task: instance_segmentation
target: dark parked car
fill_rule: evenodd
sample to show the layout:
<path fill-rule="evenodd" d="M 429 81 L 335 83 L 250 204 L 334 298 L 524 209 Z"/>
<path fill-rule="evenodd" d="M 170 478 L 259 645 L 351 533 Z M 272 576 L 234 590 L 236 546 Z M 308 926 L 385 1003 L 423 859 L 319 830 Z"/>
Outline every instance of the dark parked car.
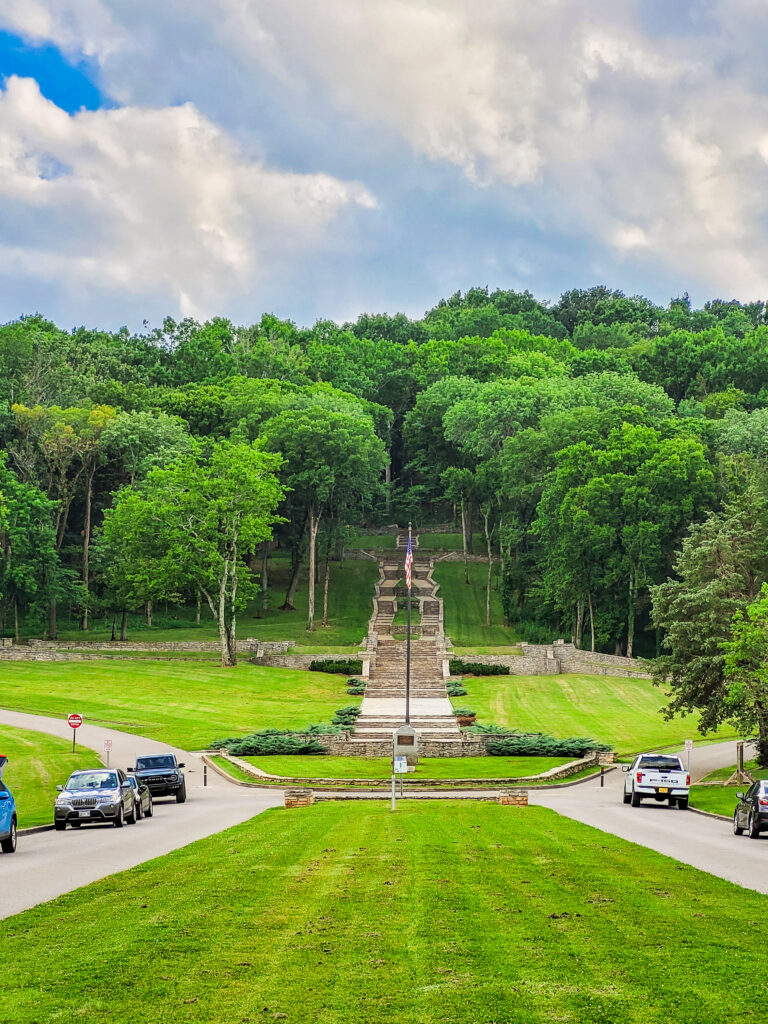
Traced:
<path fill-rule="evenodd" d="M 736 794 L 739 801 L 734 813 L 733 824 L 734 835 L 741 835 L 746 830 L 750 838 L 758 838 L 761 831 L 768 830 L 768 780 L 763 780 L 754 783 L 745 793 L 740 792 Z"/>
<path fill-rule="evenodd" d="M 4 853 L 15 853 L 17 845 L 17 814 L 14 799 L 10 791 L 0 779 L 0 850 Z M 0 778 L 7 761 L 7 757 L 0 754 Z"/>
<path fill-rule="evenodd" d="M 109 822 L 116 827 L 122 827 L 125 822 L 134 823 L 136 819 L 134 791 L 124 772 L 119 769 L 93 769 L 73 772 L 65 786 L 56 786 L 59 793 L 54 806 L 54 826 L 56 830 L 63 831 L 68 823 L 77 828 L 84 823 Z"/>
<path fill-rule="evenodd" d="M 184 763 L 178 763 L 174 754 L 160 754 L 137 757 L 135 767 L 128 770 L 147 784 L 153 797 L 169 795 L 175 796 L 177 803 L 183 803 L 186 799 L 186 789 L 185 778 L 181 770 L 185 767 Z"/>
<path fill-rule="evenodd" d="M 132 774 L 128 776 L 128 780 L 134 791 L 134 796 L 137 821 L 144 817 L 151 818 L 153 815 L 153 802 L 151 792 L 145 782 Z"/>

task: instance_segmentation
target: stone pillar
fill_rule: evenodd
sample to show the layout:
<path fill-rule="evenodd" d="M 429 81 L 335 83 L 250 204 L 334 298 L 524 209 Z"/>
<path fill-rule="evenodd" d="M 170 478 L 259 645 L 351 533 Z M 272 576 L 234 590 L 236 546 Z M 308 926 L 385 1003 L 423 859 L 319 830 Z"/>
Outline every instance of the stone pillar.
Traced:
<path fill-rule="evenodd" d="M 312 806 L 314 802 L 314 793 L 312 789 L 300 789 L 289 789 L 285 790 L 284 805 L 287 808 Z"/>
<path fill-rule="evenodd" d="M 528 793 L 527 789 L 501 789 L 497 801 L 500 805 L 509 806 L 528 806 Z"/>

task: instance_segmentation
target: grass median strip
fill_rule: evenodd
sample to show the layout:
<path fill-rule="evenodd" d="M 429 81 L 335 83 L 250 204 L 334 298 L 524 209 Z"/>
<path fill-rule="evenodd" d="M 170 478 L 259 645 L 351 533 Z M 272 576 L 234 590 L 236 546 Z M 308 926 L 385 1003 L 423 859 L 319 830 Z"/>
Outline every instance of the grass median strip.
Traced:
<path fill-rule="evenodd" d="M 502 757 L 447 757 L 421 759 L 414 772 L 405 775 L 407 781 L 423 779 L 500 778 L 522 777 L 539 774 L 568 762 L 569 758 L 527 757 L 508 758 Z M 287 777 L 337 779 L 390 779 L 392 772 L 390 758 L 376 758 L 317 756 L 246 756 L 244 760 L 267 773 Z"/>
<path fill-rule="evenodd" d="M 687 1020 L 729 1022 L 745 1020 L 744 1004 L 731 998 L 753 982 L 754 958 L 740 953 L 745 919 L 750 921 L 750 944 L 759 949 L 768 941 L 767 898 L 540 808 L 511 809 L 492 804 L 436 802 L 427 805 L 403 802 L 393 815 L 385 804 L 325 804 L 301 811 L 269 811 L 252 821 L 0 923 L 0 942 L 14 953 L 0 962 L 4 1016 L 18 1024 L 57 1019 L 130 1024 L 281 1020 L 341 1024 L 462 1024 L 499 1021 L 522 1024 Z M 679 959 L 683 935 L 685 984 L 669 964 Z M 160 949 L 163 956 L 148 964 L 151 949 Z"/>
<path fill-rule="evenodd" d="M 24 828 L 47 824 L 53 822 L 53 807 L 56 794 L 55 785 L 65 783 L 71 772 L 77 769 L 97 766 L 101 763 L 93 751 L 78 745 L 73 755 L 71 743 L 39 732 L 0 726 L 0 753 L 6 754 L 9 759 L 2 778 L 11 791 L 16 805 L 19 827 Z"/>

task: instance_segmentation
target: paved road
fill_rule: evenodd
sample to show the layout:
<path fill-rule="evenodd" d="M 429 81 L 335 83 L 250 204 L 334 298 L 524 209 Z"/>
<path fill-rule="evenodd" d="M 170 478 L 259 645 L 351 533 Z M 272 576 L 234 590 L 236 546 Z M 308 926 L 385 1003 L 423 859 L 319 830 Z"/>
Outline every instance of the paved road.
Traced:
<path fill-rule="evenodd" d="M 0 857 L 0 919 L 116 872 L 129 868 L 249 819 L 267 808 L 283 804 L 283 791 L 250 790 L 233 785 L 212 772 L 208 772 L 208 787 L 203 787 L 202 761 L 198 756 L 149 740 L 116 731 L 85 724 L 78 731 L 78 744 L 103 753 L 103 739 L 113 739 L 110 765 L 125 768 L 133 763 L 137 754 L 174 751 L 186 765 L 188 800 L 183 806 L 163 797 L 156 802 L 154 817 L 119 830 L 109 826 L 92 826 L 20 837 L 16 855 Z M 65 721 L 0 710 L 0 747 L 3 725 L 34 730 L 71 739 L 71 732 Z M 13 786 L 12 762 L 6 771 L 8 785 Z"/>
<path fill-rule="evenodd" d="M 733 836 L 730 822 L 706 817 L 651 801 L 644 801 L 638 809 L 622 803 L 624 775 L 620 769 L 605 775 L 605 787 L 601 789 L 598 780 L 566 789 L 545 791 L 529 790 L 529 803 L 550 808 L 561 814 L 654 850 L 748 888 L 768 894 L 768 833 L 756 840 Z M 691 770 L 694 780 L 717 768 L 735 764 L 735 741 L 694 749 L 692 756 Z"/>

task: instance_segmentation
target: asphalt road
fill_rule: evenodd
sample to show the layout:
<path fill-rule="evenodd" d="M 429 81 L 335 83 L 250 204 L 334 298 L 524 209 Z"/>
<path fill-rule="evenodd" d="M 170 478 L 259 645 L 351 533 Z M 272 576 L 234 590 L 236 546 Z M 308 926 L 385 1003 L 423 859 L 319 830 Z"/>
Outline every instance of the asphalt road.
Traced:
<path fill-rule="evenodd" d="M 53 831 L 20 837 L 17 852 L 13 855 L 0 856 L 0 918 L 11 915 L 106 876 L 162 855 L 251 818 L 265 809 L 283 805 L 282 790 L 255 790 L 237 787 L 209 770 L 204 788 L 201 757 L 156 742 L 116 731 L 85 724 L 78 731 L 78 744 L 89 747 L 104 756 L 103 741 L 112 739 L 111 766 L 126 768 L 134 762 L 136 755 L 173 751 L 186 765 L 188 801 L 179 806 L 174 799 L 161 798 L 154 802 L 154 817 L 117 830 L 110 825 L 94 825 L 58 832 Z M 2 725 L 34 730 L 71 739 L 71 731 L 65 721 L 0 710 L 0 749 L 2 745 Z M 13 788 L 12 766 L 9 762 L 6 774 L 9 787 Z"/>
<path fill-rule="evenodd" d="M 670 856 L 682 862 L 762 893 L 768 893 L 768 832 L 756 840 L 733 836 L 731 822 L 707 817 L 651 801 L 644 801 L 638 809 L 622 803 L 624 773 L 619 769 L 605 775 L 605 787 L 601 788 L 598 780 L 561 790 L 529 791 L 529 803 L 550 808 L 565 816 Z M 717 768 L 735 764 L 735 742 L 728 742 L 695 749 L 692 754 L 691 773 L 694 780 Z"/>

